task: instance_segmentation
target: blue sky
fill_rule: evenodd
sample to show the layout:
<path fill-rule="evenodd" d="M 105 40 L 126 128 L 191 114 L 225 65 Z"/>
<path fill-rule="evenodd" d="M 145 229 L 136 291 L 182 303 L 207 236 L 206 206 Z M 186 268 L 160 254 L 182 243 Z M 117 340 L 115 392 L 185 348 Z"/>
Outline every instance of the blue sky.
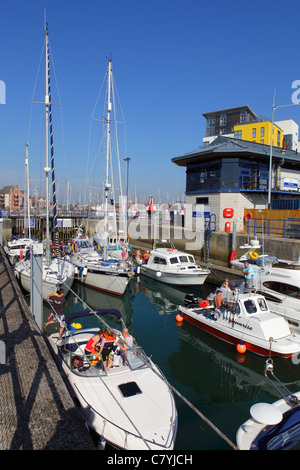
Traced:
<path fill-rule="evenodd" d="M 181 198 L 185 188 L 185 169 L 174 165 L 170 159 L 200 147 L 205 131 L 204 112 L 248 104 L 258 115 L 271 118 L 274 89 L 276 89 L 276 105 L 291 104 L 292 82 L 300 79 L 299 58 L 299 1 L 248 1 L 152 0 L 118 0 L 60 1 L 19 0 L 2 3 L 0 22 L 0 79 L 6 84 L 6 105 L 0 104 L 0 188 L 9 183 L 24 186 L 25 145 L 29 137 L 29 150 L 31 189 L 40 185 L 42 161 L 41 141 L 38 136 L 42 125 L 34 115 L 42 113 L 42 105 L 31 103 L 44 40 L 44 9 L 46 9 L 51 49 L 59 93 L 52 97 L 58 105 L 60 96 L 62 107 L 55 110 L 57 115 L 55 141 L 56 178 L 59 182 L 59 197 L 62 202 L 66 180 L 70 181 L 73 198 L 77 199 L 86 182 L 89 139 L 92 112 L 107 68 L 107 57 L 112 55 L 114 75 L 126 123 L 126 152 L 122 154 L 123 187 L 126 183 L 126 165 L 123 158 L 130 156 L 129 177 L 129 193 L 133 199 L 136 191 L 139 199 L 147 199 L 151 195 L 164 201 L 176 199 L 178 192 Z M 300 124 L 300 107 L 276 110 L 275 120 L 292 118 Z M 34 97 L 35 101 L 43 101 L 44 71 L 43 64 L 37 81 L 41 83 Z M 52 88 L 54 91 L 55 79 L 52 72 Z"/>

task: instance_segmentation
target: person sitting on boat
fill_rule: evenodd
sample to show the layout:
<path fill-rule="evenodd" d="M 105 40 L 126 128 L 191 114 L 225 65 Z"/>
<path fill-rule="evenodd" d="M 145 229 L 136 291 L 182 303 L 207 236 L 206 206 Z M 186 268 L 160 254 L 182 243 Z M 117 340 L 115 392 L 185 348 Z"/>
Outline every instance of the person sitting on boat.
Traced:
<path fill-rule="evenodd" d="M 221 291 L 222 296 L 225 302 L 229 302 L 232 298 L 232 294 L 234 290 L 234 289 L 227 278 L 226 278 L 220 289 Z"/>
<path fill-rule="evenodd" d="M 92 352 L 92 349 L 95 348 L 96 345 L 99 344 L 101 350 L 100 351 L 100 355 L 102 351 L 105 343 L 106 341 L 104 337 L 105 330 L 100 329 L 97 334 L 92 336 L 88 342 L 85 347 L 85 354 L 89 356 Z"/>
<path fill-rule="evenodd" d="M 253 279 L 254 273 L 253 266 L 248 263 L 250 262 L 246 261 L 244 265 L 244 267 L 243 271 L 245 275 L 245 285 L 247 289 L 249 289 L 253 288 Z"/>
<path fill-rule="evenodd" d="M 142 263 L 141 258 L 141 253 L 140 249 L 137 249 L 135 255 L 135 260 L 137 264 L 141 264 Z"/>
<path fill-rule="evenodd" d="M 100 349 L 101 349 L 99 345 L 96 345 L 91 351 L 90 360 L 93 367 L 100 367 L 102 363 L 103 362 L 101 352 L 100 354 Z"/>
<path fill-rule="evenodd" d="M 148 264 L 147 263 L 150 256 L 149 250 L 148 252 L 147 250 L 144 254 L 144 264 Z"/>
<path fill-rule="evenodd" d="M 103 359 L 105 366 L 107 366 L 109 361 L 108 360 L 110 353 L 115 350 L 117 346 L 116 343 L 116 335 L 108 328 L 107 327 L 104 331 L 104 335 L 105 343 L 102 353 Z"/>
<path fill-rule="evenodd" d="M 50 302 L 52 310 L 51 314 L 48 318 L 48 322 L 43 326 L 46 327 L 50 324 L 56 323 L 58 322 L 60 326 L 58 339 L 61 339 L 64 329 L 66 325 L 65 323 L 64 308 L 67 304 L 66 300 L 64 297 L 64 289 L 60 288 L 56 293 L 51 295 L 47 296 L 47 300 Z"/>
<path fill-rule="evenodd" d="M 217 290 L 215 297 L 213 298 L 214 312 L 214 318 L 217 319 L 219 318 L 224 311 L 225 306 L 225 302 L 222 296 L 221 290 Z"/>

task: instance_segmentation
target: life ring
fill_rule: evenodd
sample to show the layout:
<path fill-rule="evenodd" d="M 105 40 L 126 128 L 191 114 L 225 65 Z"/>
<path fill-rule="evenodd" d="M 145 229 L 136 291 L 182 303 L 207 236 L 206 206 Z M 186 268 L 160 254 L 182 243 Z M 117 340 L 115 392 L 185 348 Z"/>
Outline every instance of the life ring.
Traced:
<path fill-rule="evenodd" d="M 255 252 L 249 252 L 248 254 L 250 258 L 254 260 L 258 258 L 260 256 Z"/>
<path fill-rule="evenodd" d="M 246 223 L 247 221 L 252 219 L 253 218 L 253 214 L 251 212 L 247 212 L 245 215 L 245 219 Z"/>
<path fill-rule="evenodd" d="M 174 247 L 173 249 L 168 249 L 169 252 L 171 252 L 175 251 Z"/>
<path fill-rule="evenodd" d="M 74 358 L 73 362 L 73 366 L 74 368 L 78 368 L 81 367 L 82 363 L 82 361 L 80 359 L 76 358 Z"/>

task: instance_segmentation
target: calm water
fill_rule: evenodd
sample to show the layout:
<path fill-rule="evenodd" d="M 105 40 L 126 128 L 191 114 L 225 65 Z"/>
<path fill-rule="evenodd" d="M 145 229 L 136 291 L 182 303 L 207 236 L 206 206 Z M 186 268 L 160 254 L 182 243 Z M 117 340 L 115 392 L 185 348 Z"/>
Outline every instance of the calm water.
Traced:
<path fill-rule="evenodd" d="M 183 302 L 186 292 L 192 292 L 204 299 L 216 287 L 206 284 L 199 290 L 179 290 L 142 276 L 131 280 L 130 288 L 121 300 L 82 286 L 75 281 L 72 290 L 91 308 L 115 308 L 121 311 L 128 328 L 145 351 L 161 369 L 171 384 L 222 432 L 234 443 L 236 432 L 240 424 L 249 418 L 249 407 L 256 402 L 273 402 L 279 397 L 264 377 L 264 369 L 265 359 L 247 351 L 243 357 L 237 353 L 235 347 L 213 337 L 184 321 L 179 327 L 175 320 L 178 305 Z M 179 419 L 176 450 L 213 450 L 232 449 L 229 445 L 180 398 L 175 395 Z M 274 358 L 274 373 L 294 392 L 300 389 L 300 366 L 295 364 L 290 360 Z M 68 304 L 66 314 L 86 308 L 71 292 L 67 297 Z M 79 321 L 85 327 L 96 319 Z M 57 326 L 49 326 L 46 334 L 51 334 Z M 50 310 L 45 306 L 44 321 L 49 315 Z"/>

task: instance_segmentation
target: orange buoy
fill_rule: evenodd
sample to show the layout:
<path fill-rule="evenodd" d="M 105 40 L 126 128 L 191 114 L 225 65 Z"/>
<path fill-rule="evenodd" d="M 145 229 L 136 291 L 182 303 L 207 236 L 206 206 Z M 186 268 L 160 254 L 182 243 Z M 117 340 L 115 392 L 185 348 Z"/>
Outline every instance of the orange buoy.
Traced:
<path fill-rule="evenodd" d="M 202 308 L 210 306 L 210 302 L 207 300 L 205 299 L 201 301 L 199 305 L 201 309 Z"/>
<path fill-rule="evenodd" d="M 180 322 L 180 324 L 183 320 L 183 318 L 182 314 L 178 313 L 176 316 L 176 322 Z"/>
<path fill-rule="evenodd" d="M 238 352 L 242 354 L 246 352 L 246 347 L 244 343 L 242 342 L 236 345 L 238 346 L 236 347 L 237 351 Z"/>

